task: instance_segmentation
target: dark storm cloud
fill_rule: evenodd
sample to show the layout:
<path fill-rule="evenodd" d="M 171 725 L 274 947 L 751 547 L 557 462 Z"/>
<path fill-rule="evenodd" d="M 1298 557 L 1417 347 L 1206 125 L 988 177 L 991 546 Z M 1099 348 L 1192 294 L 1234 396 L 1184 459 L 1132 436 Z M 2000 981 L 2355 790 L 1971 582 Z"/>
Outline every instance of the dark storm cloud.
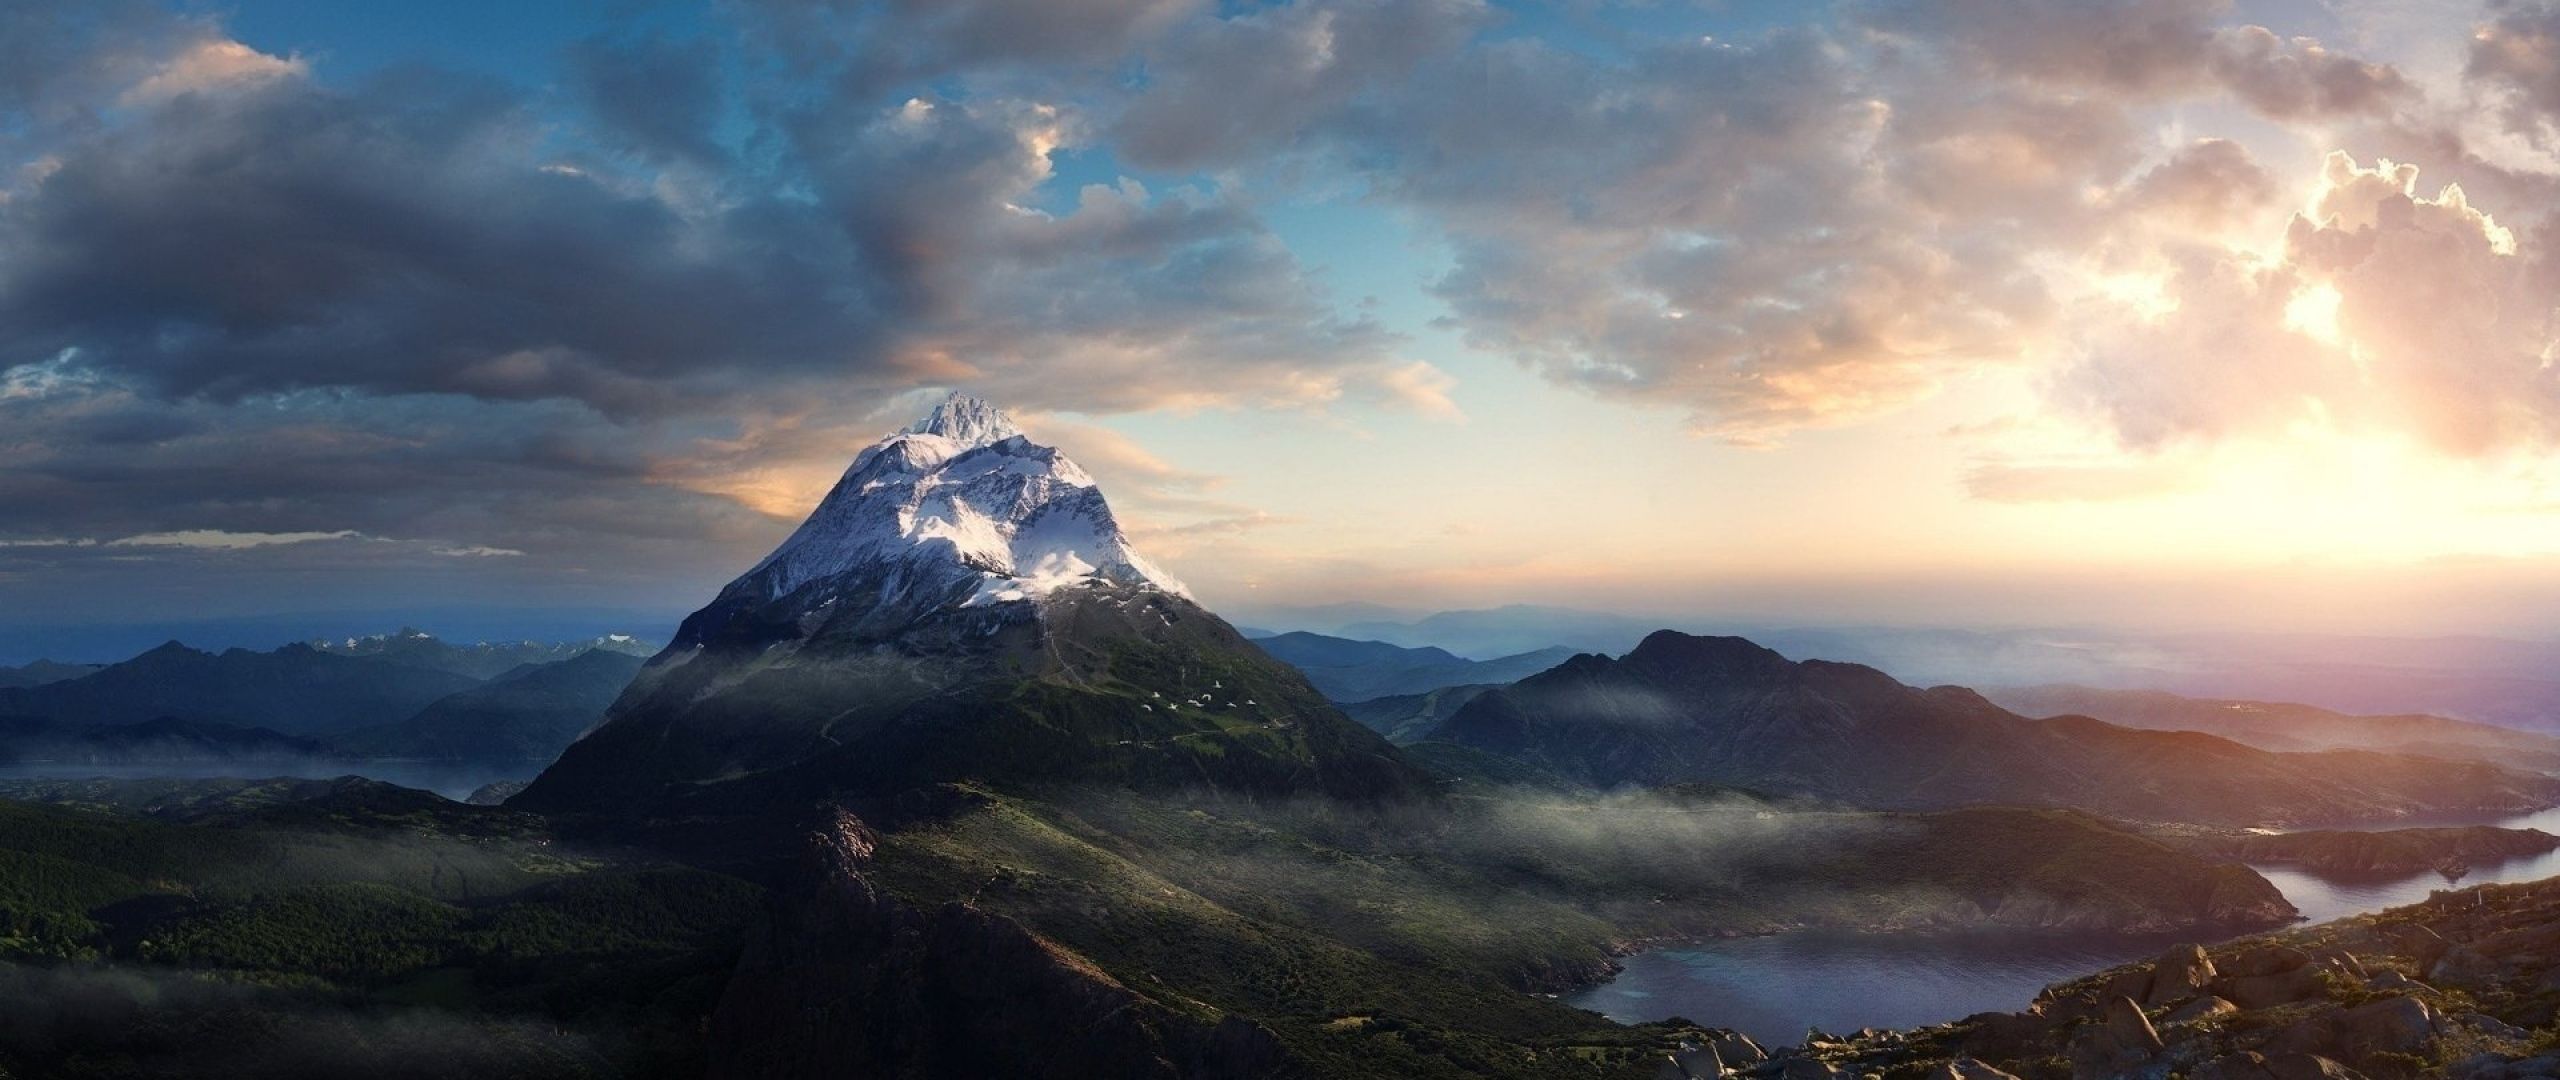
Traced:
<path fill-rule="evenodd" d="M 755 478 L 772 466 L 840 456 L 878 433 L 882 399 L 914 386 L 966 381 L 1027 408 L 1145 409 L 1167 402 L 1321 404 L 1348 392 L 1442 407 L 1440 377 L 1394 357 L 1397 339 L 1363 316 L 1343 314 L 1240 194 L 1213 185 L 1050 187 L 1052 151 L 1090 137 L 1074 106 L 990 91 L 870 93 L 830 69 L 802 79 L 769 64 L 703 38 L 597 37 L 569 49 L 558 93 L 412 68 L 343 83 L 152 6 L 58 3 L 0 11 L 0 313 L 0 578 L 66 581 L 116 562 L 127 582 L 203 580 L 282 549 L 112 542 L 144 535 L 341 537 L 295 545 L 289 560 L 317 565 L 492 552 L 552 574 L 595 568 L 627 579 L 751 559 L 792 504 Z M 872 19 L 909 68 L 1037 64 L 1118 54 L 1188 5 L 1081 5 L 1078 16 L 986 3 L 784 10 L 781 17 Z"/>
<path fill-rule="evenodd" d="M 783 370 L 864 364 L 879 316 L 865 299 L 867 284 L 806 211 L 764 200 L 689 221 L 663 202 L 571 171 L 538 168 L 541 133 L 515 100 L 497 88 L 412 72 L 339 93 L 290 77 L 249 87 L 183 94 L 124 123 L 52 148 L 57 167 L 0 213 L 0 357 L 24 363 L 76 348 L 90 364 L 135 376 L 162 395 L 224 397 L 325 385 L 382 393 L 453 392 L 498 399 L 579 398 L 616 412 L 659 411 L 682 384 L 739 368 Z"/>
<path fill-rule="evenodd" d="M 677 41 L 656 36 L 632 40 L 590 39 L 569 50 L 569 68 L 605 135 L 654 160 L 717 164 L 727 156 L 714 137 L 725 102 L 720 52 L 709 40 Z"/>

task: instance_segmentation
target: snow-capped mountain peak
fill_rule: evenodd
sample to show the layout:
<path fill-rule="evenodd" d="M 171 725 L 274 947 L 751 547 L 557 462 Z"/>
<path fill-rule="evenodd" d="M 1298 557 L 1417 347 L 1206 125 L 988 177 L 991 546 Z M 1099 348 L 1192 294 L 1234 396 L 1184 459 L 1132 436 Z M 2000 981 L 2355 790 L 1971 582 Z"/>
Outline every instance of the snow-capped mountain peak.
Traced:
<path fill-rule="evenodd" d="M 949 439 L 963 449 L 987 446 L 1023 434 L 1008 415 L 988 401 L 963 392 L 954 392 L 927 416 L 904 429 L 905 433 L 937 435 Z"/>
<path fill-rule="evenodd" d="M 780 547 L 722 592 L 723 600 L 761 606 L 788 601 L 785 611 L 864 619 L 874 610 L 980 606 L 1036 599 L 1064 586 L 1098 582 L 1154 588 L 1188 597 L 1184 586 L 1137 554 L 1090 475 L 1055 449 L 1034 443 L 997 407 L 972 395 L 954 394 L 923 419 L 865 448 L 826 498 Z"/>

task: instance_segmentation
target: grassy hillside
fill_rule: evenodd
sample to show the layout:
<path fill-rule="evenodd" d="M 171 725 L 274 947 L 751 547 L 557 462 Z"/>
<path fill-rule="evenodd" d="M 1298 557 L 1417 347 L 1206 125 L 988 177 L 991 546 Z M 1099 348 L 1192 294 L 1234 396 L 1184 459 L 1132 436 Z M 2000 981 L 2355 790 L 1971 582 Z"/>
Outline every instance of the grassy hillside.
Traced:
<path fill-rule="evenodd" d="M 760 887 L 700 870 L 560 852 L 533 818 L 369 784 L 292 785 L 304 798 L 282 798 L 273 786 L 211 785 L 190 797 L 66 785 L 55 793 L 89 805 L 0 804 L 0 1015 L 0 1076 L 700 1076 L 700 1031 L 747 926 L 761 914 Z M 102 804 L 141 799 L 161 809 L 162 818 Z"/>
<path fill-rule="evenodd" d="M 970 789 L 954 809 L 881 833 L 875 874 L 892 892 L 924 911 L 963 897 L 973 909 L 1013 919 L 1126 985 L 1205 1024 L 1240 1016 L 1265 1029 L 1321 1076 L 1562 1076 L 1634 1062 L 1664 1029 L 1623 1030 L 1525 991 L 1553 990 L 1608 973 L 1612 955 L 1644 942 L 1801 928 L 2190 930 L 2273 925 L 2292 910 L 2249 870 L 2209 865 L 2073 812 L 1988 809 L 1913 815 L 1775 812 L 1766 804 L 1736 800 L 1475 798 L 1421 806 L 1359 807 L 1322 800 L 1157 799 L 1104 789 L 1048 790 L 1033 798 Z"/>

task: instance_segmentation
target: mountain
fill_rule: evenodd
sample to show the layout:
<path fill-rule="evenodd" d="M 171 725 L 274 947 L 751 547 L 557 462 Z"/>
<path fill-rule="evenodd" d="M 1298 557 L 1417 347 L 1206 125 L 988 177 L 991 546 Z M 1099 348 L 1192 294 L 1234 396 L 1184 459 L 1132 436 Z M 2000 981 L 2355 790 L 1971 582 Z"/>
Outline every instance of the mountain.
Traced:
<path fill-rule="evenodd" d="M 0 689 L 34 687 L 81 677 L 94 673 L 100 669 L 98 665 L 60 663 L 52 660 L 40 659 L 19 667 L 0 667 Z"/>
<path fill-rule="evenodd" d="M 596 647 L 564 660 L 525 665 L 485 683 L 439 699 L 404 721 L 343 736 L 335 742 L 349 752 L 378 757 L 490 762 L 549 761 L 596 724 L 645 662 L 642 658 Z"/>
<path fill-rule="evenodd" d="M 1984 695 L 2004 707 L 2029 716 L 2084 715 L 2127 727 L 2207 732 L 2267 750 L 2290 751 L 2354 748 L 2473 760 L 2546 770 L 2560 769 L 2560 737 L 2482 723 L 2418 714 L 2359 716 L 2301 704 L 2185 697 L 2160 691 L 2100 689 L 2070 684 L 1986 690 Z"/>
<path fill-rule="evenodd" d="M 1468 702 L 1430 736 L 1497 754 L 1594 786 L 1720 783 L 1779 794 L 1805 794 L 1879 808 L 1925 808 L 1980 803 L 2068 806 L 2126 819 L 2254 825 L 2378 820 L 2417 814 L 2536 809 L 2560 800 L 2560 781 L 2481 764 L 2354 750 L 2283 754 L 2197 733 L 2141 731 L 2078 716 L 2030 721 L 1960 687 L 1915 689 L 1869 667 L 1820 661 L 1795 662 L 1749 641 L 1659 631 L 1622 659 L 1588 655 Z"/>
<path fill-rule="evenodd" d="M 261 728 L 247 728 L 207 721 L 162 717 L 131 724 L 77 725 L 29 718 L 0 718 L 0 761 L 92 765 L 157 764 L 306 760 L 328 756 L 329 745 L 313 739 L 294 737 Z"/>
<path fill-rule="evenodd" d="M 310 648 L 329 655 L 376 658 L 488 680 L 524 666 L 554 663 L 594 651 L 618 653 L 644 659 L 656 651 L 656 647 L 630 634 L 613 633 L 582 641 L 558 642 L 519 641 L 460 644 L 446 642 L 422 630 L 405 626 L 394 633 L 335 639 L 316 639 L 306 643 Z"/>
<path fill-rule="evenodd" d="M 1399 745 L 1422 740 L 1475 697 L 1498 687 L 1492 684 L 1468 684 L 1440 688 L 1418 694 L 1397 695 L 1343 704 L 1343 711 L 1354 720 L 1386 736 Z"/>
<path fill-rule="evenodd" d="M 1369 620 L 1345 624 L 1334 631 L 1339 636 L 1411 646 L 1437 646 L 1465 656 L 1511 656 L 1560 645 L 1577 650 L 1616 654 L 1633 646 L 1660 623 L 1630 616 L 1558 607 L 1520 604 L 1490 609 L 1440 612 L 1415 620 Z"/>
<path fill-rule="evenodd" d="M 1029 441 L 1000 410 L 974 397 L 955 395 L 921 421 L 862 450 L 834 488 L 790 537 L 683 623 L 674 642 L 642 670 L 599 725 L 508 804 L 541 810 L 597 812 L 756 807 L 851 794 L 884 794 L 945 780 L 1030 783 L 1091 780 L 1152 786 L 1204 785 L 1265 792 L 1314 791 L 1369 799 L 1416 790 L 1425 782 L 1380 736 L 1345 719 L 1297 671 L 1267 656 L 1134 550 L 1092 478 L 1058 451 Z"/>
<path fill-rule="evenodd" d="M 172 642 L 82 677 L 35 686 L 0 690 L 0 716 L 22 716 L 83 725 L 131 724 L 166 717 L 266 728 L 292 735 L 325 735 L 413 714 L 430 703 L 481 682 L 467 675 L 400 663 L 384 657 L 333 655 L 299 644 L 267 652 L 233 649 L 215 655 Z"/>
<path fill-rule="evenodd" d="M 1436 647 L 1409 648 L 1378 641 L 1362 641 L 1304 632 L 1289 632 L 1255 640 L 1264 651 L 1300 670 L 1326 697 L 1337 702 L 1360 702 L 1384 697 L 1421 694 L 1464 684 L 1504 684 L 1543 671 L 1573 656 L 1573 651 L 1559 645 L 1485 661 L 1470 660 Z"/>

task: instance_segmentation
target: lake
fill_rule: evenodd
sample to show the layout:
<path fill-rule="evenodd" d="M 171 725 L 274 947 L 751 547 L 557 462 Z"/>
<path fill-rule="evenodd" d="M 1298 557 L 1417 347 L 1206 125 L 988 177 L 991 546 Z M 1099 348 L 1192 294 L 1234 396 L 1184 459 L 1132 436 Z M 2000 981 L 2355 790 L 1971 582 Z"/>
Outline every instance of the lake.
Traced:
<path fill-rule="evenodd" d="M 1679 1016 L 1709 1026 L 1735 1028 L 1768 1046 L 1802 1043 L 1808 1026 L 1841 1033 L 1868 1026 L 1905 1028 L 1945 1022 L 1981 1012 L 2021 1010 L 2048 984 L 2155 955 L 2173 941 L 2157 938 L 1966 935 L 1939 936 L 1793 933 L 1657 949 L 1623 959 L 1625 970 L 1616 979 L 1567 995 L 1565 1002 L 1629 1023 Z M 2385 880 L 2333 880 L 2296 870 L 2257 867 L 2312 923 L 2421 901 L 2433 890 L 2487 883 L 2537 880 L 2560 874 L 2560 851 L 2492 865 L 2479 865 L 2457 883 L 2431 872 Z M 2492 824 L 2560 833 L 2560 808 L 2520 817 L 2483 822 L 2432 822 L 2427 824 Z"/>

